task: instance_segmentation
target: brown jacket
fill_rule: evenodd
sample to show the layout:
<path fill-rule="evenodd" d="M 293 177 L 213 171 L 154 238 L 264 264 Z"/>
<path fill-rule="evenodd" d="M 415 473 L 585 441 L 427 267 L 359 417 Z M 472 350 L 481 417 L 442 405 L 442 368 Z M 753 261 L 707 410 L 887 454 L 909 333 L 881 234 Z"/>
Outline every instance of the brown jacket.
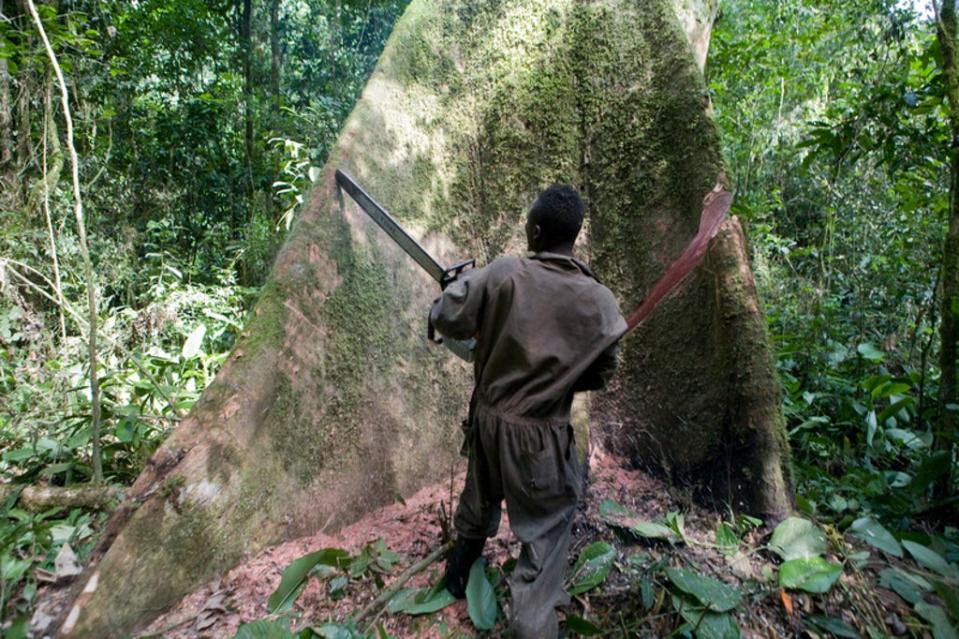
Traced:
<path fill-rule="evenodd" d="M 467 272 L 447 288 L 433 306 L 430 317 L 438 332 L 453 339 L 477 338 L 475 357 L 476 401 L 510 417 L 540 419 L 567 419 L 574 391 L 601 388 L 613 372 L 616 361 L 616 343 L 627 327 L 612 292 L 597 281 L 591 270 L 577 259 L 563 255 L 543 252 L 530 257 L 500 257 L 485 267 Z"/>

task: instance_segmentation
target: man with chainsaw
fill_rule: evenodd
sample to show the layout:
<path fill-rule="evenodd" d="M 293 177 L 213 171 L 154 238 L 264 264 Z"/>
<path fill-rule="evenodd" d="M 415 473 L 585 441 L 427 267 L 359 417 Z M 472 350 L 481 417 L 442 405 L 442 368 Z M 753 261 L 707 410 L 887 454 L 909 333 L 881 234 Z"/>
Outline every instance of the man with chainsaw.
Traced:
<path fill-rule="evenodd" d="M 431 310 L 430 319 L 437 332 L 453 340 L 477 339 L 474 354 L 475 385 L 467 427 L 468 469 L 466 481 L 454 519 L 457 539 L 447 562 L 446 587 L 455 596 L 463 598 L 471 566 L 481 555 L 486 539 L 497 533 L 504 498 L 511 528 L 522 544 L 520 556 L 510 578 L 511 595 L 510 628 L 517 639 L 553 639 L 559 634 L 555 608 L 569 602 L 563 588 L 572 523 L 582 488 L 570 413 L 574 392 L 603 388 L 616 366 L 616 344 L 627 328 L 612 292 L 600 283 L 589 268 L 573 256 L 574 243 L 583 223 L 584 208 L 578 192 L 567 185 L 554 185 L 541 192 L 527 213 L 526 229 L 529 257 L 501 257 L 483 268 L 468 271 L 448 285 Z"/>

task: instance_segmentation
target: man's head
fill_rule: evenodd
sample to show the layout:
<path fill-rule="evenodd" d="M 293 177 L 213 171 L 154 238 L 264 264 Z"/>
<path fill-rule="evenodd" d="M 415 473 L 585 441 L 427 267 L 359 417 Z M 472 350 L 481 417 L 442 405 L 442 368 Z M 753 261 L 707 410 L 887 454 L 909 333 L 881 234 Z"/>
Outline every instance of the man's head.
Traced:
<path fill-rule="evenodd" d="M 584 215 L 584 205 L 577 191 L 569 185 L 554 184 L 540 193 L 530 208 L 526 223 L 526 232 L 529 250 L 536 252 L 546 251 L 564 253 L 571 253 L 574 243 L 583 223 Z"/>

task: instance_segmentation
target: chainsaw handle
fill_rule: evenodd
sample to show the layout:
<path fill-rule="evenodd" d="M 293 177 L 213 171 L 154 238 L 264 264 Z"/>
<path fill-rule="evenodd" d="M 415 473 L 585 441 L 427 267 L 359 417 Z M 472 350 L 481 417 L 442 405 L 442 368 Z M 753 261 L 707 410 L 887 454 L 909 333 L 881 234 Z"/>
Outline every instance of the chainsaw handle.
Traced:
<path fill-rule="evenodd" d="M 428 315 L 427 337 L 432 342 L 444 345 L 459 358 L 467 362 L 472 362 L 474 358 L 473 352 L 477 342 L 474 337 L 467 340 L 459 340 L 437 337 L 431 318 Z M 445 290 L 449 285 L 456 281 L 465 270 L 475 267 L 475 258 L 470 258 L 451 266 L 443 271 L 440 281 L 441 290 Z"/>
<path fill-rule="evenodd" d="M 475 267 L 475 258 L 470 258 L 454 265 L 444 270 L 440 282 L 441 290 L 444 290 L 460 276 L 465 269 Z"/>

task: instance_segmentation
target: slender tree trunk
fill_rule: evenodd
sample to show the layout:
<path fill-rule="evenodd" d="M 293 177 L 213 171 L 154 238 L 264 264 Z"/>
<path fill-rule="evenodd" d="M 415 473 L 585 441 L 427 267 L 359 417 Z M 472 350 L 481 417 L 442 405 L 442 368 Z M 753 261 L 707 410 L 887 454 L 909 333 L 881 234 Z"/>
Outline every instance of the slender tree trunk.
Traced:
<path fill-rule="evenodd" d="M 937 7 L 935 1 L 937 34 L 940 47 L 943 76 L 949 107 L 949 120 L 952 136 L 952 143 L 949 151 L 950 165 L 949 224 L 944 246 L 940 335 L 941 349 L 940 358 L 939 425 L 934 444 L 936 451 L 948 451 L 947 472 L 937 481 L 934 492 L 937 497 L 946 497 L 951 490 L 953 465 L 952 458 L 956 433 L 957 411 L 950 406 L 956 404 L 957 390 L 956 360 L 957 356 L 957 306 L 959 302 L 959 207 L 956 202 L 959 195 L 959 71 L 957 67 L 956 37 L 957 33 L 956 0 L 943 0 Z"/>
<path fill-rule="evenodd" d="M 9 72 L 8 61 L 4 58 L 0 58 L 0 170 L 11 184 L 15 173 L 12 163 L 13 155 L 13 117 L 10 88 L 12 79 Z M 0 20 L 5 20 L 9 18 L 7 14 L 6 0 L 0 0 Z"/>
<path fill-rule="evenodd" d="M 32 137 L 32 129 L 30 116 L 31 110 L 31 100 L 36 92 L 35 66 L 31 57 L 27 57 L 20 68 L 18 74 L 18 93 L 15 106 L 16 130 L 16 171 L 23 171 L 29 164 L 31 160 L 30 141 Z M 25 36 L 25 45 L 28 50 L 32 49 L 33 43 L 33 38 L 28 32 Z M 23 17 L 28 14 L 26 0 L 20 0 Z M 26 21 L 22 30 L 27 31 Z M 22 187 L 17 188 L 23 193 Z"/>
<path fill-rule="evenodd" d="M 280 100 L 281 66 L 281 54 L 279 24 L 279 14 L 280 0 L 272 0 L 270 8 L 270 28 L 271 50 L 271 93 L 272 99 L 271 108 L 275 116 L 279 112 Z"/>
<path fill-rule="evenodd" d="M 87 241 L 79 177 L 79 162 L 75 148 L 73 123 L 69 103 L 69 94 L 63 74 L 35 6 L 32 0 L 26 0 L 28 8 L 43 42 L 49 60 L 58 80 L 66 127 L 67 145 L 71 163 L 75 216 L 78 228 L 78 239 L 83 260 L 87 290 L 89 322 L 88 350 L 90 373 L 91 411 L 91 437 L 93 445 L 93 482 L 100 483 L 103 479 L 100 440 L 100 409 L 97 367 L 97 307 L 95 278 Z"/>
<path fill-rule="evenodd" d="M 250 209 L 247 215 L 252 215 L 254 189 L 253 174 L 253 103 L 252 70 L 252 19 L 253 9 L 252 0 L 242 0 L 242 10 L 240 32 L 244 81 L 243 91 L 244 101 L 244 126 L 245 158 L 248 177 L 248 202 Z"/>

